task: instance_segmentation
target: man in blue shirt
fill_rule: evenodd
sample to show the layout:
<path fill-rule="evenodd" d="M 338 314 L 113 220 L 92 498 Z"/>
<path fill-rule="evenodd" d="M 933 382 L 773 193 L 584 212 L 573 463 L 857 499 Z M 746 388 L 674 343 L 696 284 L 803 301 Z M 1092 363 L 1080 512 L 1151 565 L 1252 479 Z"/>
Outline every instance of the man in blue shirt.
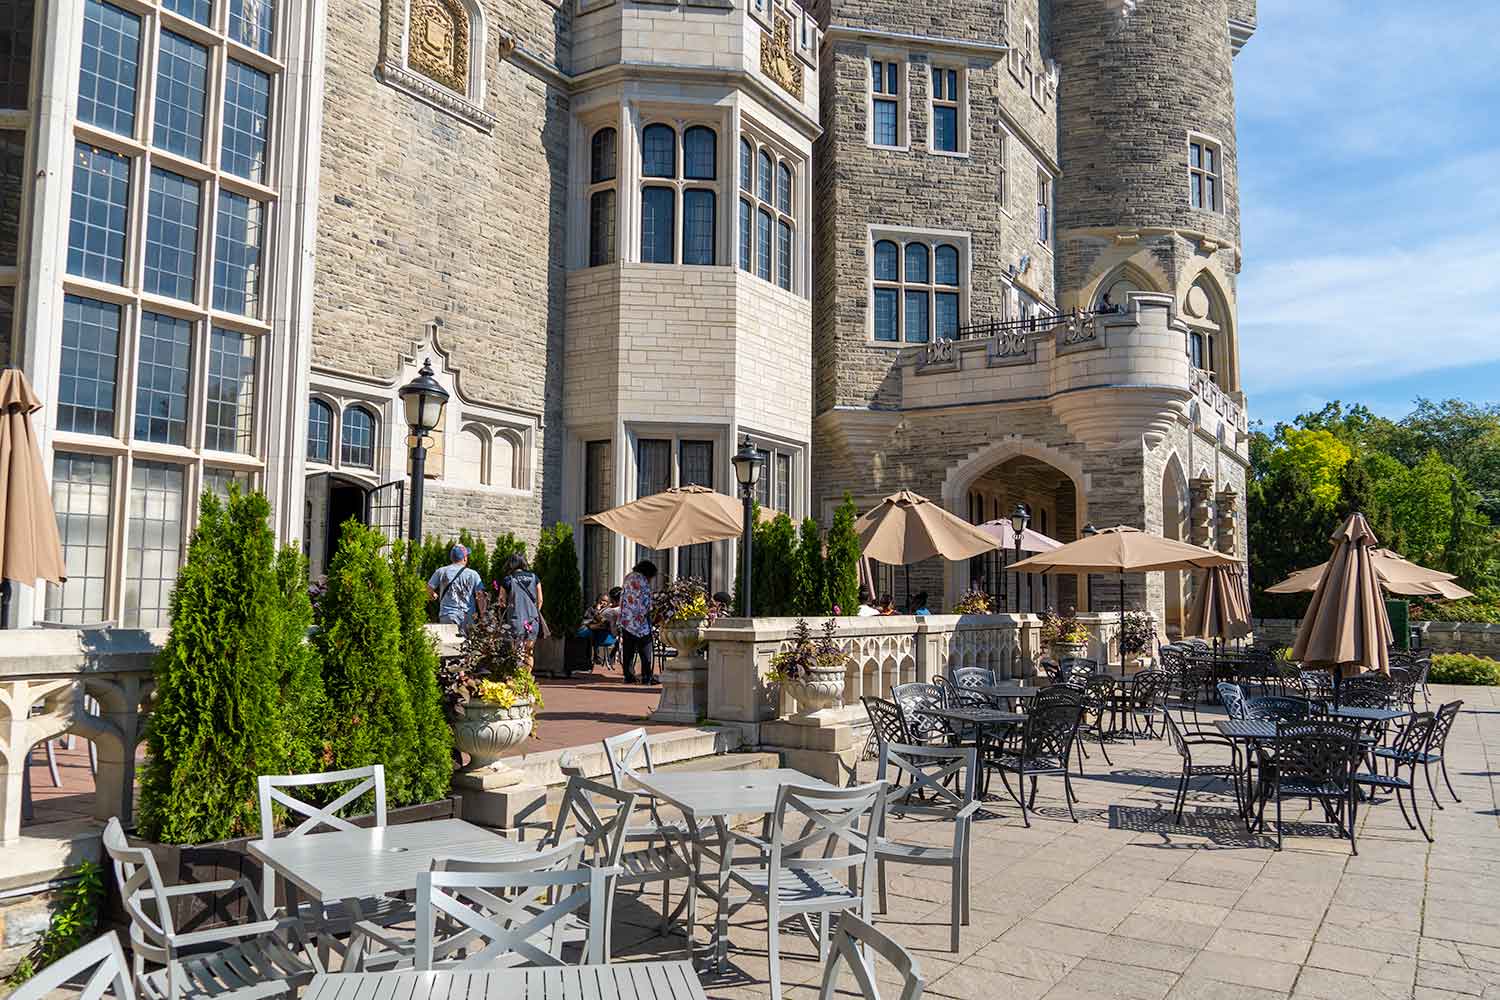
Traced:
<path fill-rule="evenodd" d="M 484 583 L 476 571 L 468 567 L 468 550 L 462 544 L 453 546 L 450 553 L 451 563 L 435 571 L 428 582 L 429 598 L 438 601 L 438 622 L 458 625 L 460 631 L 465 631 L 469 622 L 475 594 Z"/>

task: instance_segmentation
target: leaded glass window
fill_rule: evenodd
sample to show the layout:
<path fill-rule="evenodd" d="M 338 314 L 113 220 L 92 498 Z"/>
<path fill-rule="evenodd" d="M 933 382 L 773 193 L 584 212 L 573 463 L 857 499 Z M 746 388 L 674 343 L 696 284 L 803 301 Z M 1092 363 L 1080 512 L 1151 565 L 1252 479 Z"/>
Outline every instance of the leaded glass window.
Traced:
<path fill-rule="evenodd" d="M 693 265 L 712 265 L 716 263 L 716 196 L 714 191 L 692 188 L 683 192 L 684 207 L 683 263 Z"/>
<path fill-rule="evenodd" d="M 219 199 L 214 266 L 213 305 L 215 309 L 252 316 L 259 313 L 261 278 L 261 251 L 264 229 L 264 206 L 261 202 L 221 189 Z"/>
<path fill-rule="evenodd" d="M 590 266 L 597 266 L 614 262 L 615 257 L 617 192 L 612 188 L 595 192 L 590 198 Z"/>
<path fill-rule="evenodd" d="M 192 322 L 153 312 L 142 312 L 138 349 L 136 403 L 134 434 L 136 440 L 183 446 L 187 444 L 187 422 L 190 369 Z"/>
<path fill-rule="evenodd" d="M 229 34 L 232 39 L 268 55 L 272 53 L 276 0 L 229 0 Z"/>
<path fill-rule="evenodd" d="M 879 342 L 925 343 L 934 338 L 953 339 L 958 336 L 962 313 L 960 248 L 950 243 L 931 244 L 916 239 L 901 244 L 891 239 L 879 239 L 873 244 L 872 285 L 872 337 Z"/>
<path fill-rule="evenodd" d="M 126 523 L 124 626 L 131 628 L 159 628 L 169 624 L 170 598 L 182 556 L 185 492 L 185 470 L 182 466 L 152 461 L 137 460 L 133 463 Z"/>
<path fill-rule="evenodd" d="M 205 448 L 219 451 L 249 453 L 252 445 L 256 355 L 260 338 L 238 332 L 215 328 L 210 332 L 208 356 Z"/>
<path fill-rule="evenodd" d="M 664 124 L 654 124 L 646 127 L 642 134 L 642 147 L 643 175 L 649 177 L 676 177 L 676 132 L 672 127 Z"/>
<path fill-rule="evenodd" d="M 767 281 L 774 280 L 779 287 L 790 291 L 794 272 L 795 224 L 791 217 L 794 168 L 790 160 L 782 159 L 768 143 L 758 145 L 746 138 L 741 145 L 741 186 L 743 193 L 738 216 L 738 266 Z"/>
<path fill-rule="evenodd" d="M 23 109 L 28 107 L 34 23 L 35 0 L 10 0 L 0 6 L 0 108 Z"/>
<path fill-rule="evenodd" d="M 119 285 L 123 280 L 131 162 L 124 156 L 83 143 L 76 144 L 69 235 L 68 274 Z"/>
<path fill-rule="evenodd" d="M 373 468 L 376 442 L 376 423 L 374 415 L 368 410 L 360 406 L 352 406 L 344 410 L 341 435 L 341 460 L 344 465 L 365 468 Z"/>
<path fill-rule="evenodd" d="M 679 442 L 679 486 L 700 485 L 712 489 L 714 485 L 714 445 L 713 441 L 683 440 Z M 681 579 L 691 578 L 700 580 L 707 584 L 712 580 L 713 542 L 680 547 L 677 553 L 678 564 L 676 578 Z"/>
<path fill-rule="evenodd" d="M 3 130 L 0 134 L 0 267 L 16 267 L 19 259 L 19 242 L 26 144 L 26 133 L 21 131 Z"/>
<path fill-rule="evenodd" d="M 753 181 L 753 173 L 754 149 L 749 139 L 741 139 L 740 144 L 739 171 L 739 185 L 741 190 L 747 192 L 753 192 L 754 188 Z"/>
<path fill-rule="evenodd" d="M 209 25 L 212 12 L 212 0 L 162 0 L 162 7 L 204 25 Z"/>
<path fill-rule="evenodd" d="M 311 462 L 332 463 L 332 442 L 333 412 L 331 406 L 320 400 L 312 399 L 309 406 L 307 459 Z"/>
<path fill-rule="evenodd" d="M 148 292 L 190 301 L 195 297 L 199 218 L 200 184 L 175 173 L 154 167 L 151 171 L 145 246 L 144 288 Z"/>
<path fill-rule="evenodd" d="M 161 33 L 157 68 L 153 144 L 170 152 L 196 160 L 203 160 L 208 49 L 165 29 Z"/>
<path fill-rule="evenodd" d="M 270 76 L 238 61 L 229 60 L 226 67 L 221 162 L 224 171 L 258 182 L 266 181 L 267 134 L 270 102 Z"/>
<path fill-rule="evenodd" d="M 113 436 L 122 307 L 72 294 L 64 296 L 64 314 L 57 401 L 59 430 L 84 434 Z"/>
<path fill-rule="evenodd" d="M 53 460 L 52 497 L 68 579 L 62 584 L 47 584 L 45 620 L 70 626 L 99 622 L 106 618 L 106 595 L 109 572 L 108 562 L 113 462 L 109 457 L 57 451 Z"/>
<path fill-rule="evenodd" d="M 767 211 L 763 209 L 757 212 L 756 225 L 756 240 L 757 250 L 756 273 L 761 279 L 769 281 L 772 273 L 772 215 Z"/>
<path fill-rule="evenodd" d="M 753 209 L 747 200 L 739 200 L 739 267 L 746 271 L 751 271 L 753 258 L 752 223 Z"/>
<path fill-rule="evenodd" d="M 228 501 L 231 485 L 236 486 L 242 496 L 253 490 L 253 476 L 248 472 L 209 467 L 204 469 L 202 483 L 204 492 L 212 493 L 222 501 Z"/>
<path fill-rule="evenodd" d="M 641 260 L 648 263 L 675 263 L 674 243 L 676 193 L 672 187 L 651 186 L 644 189 L 642 195 L 642 243 Z"/>
<path fill-rule="evenodd" d="M 779 287 L 786 290 L 790 290 L 792 286 L 792 248 L 793 238 L 791 226 L 783 220 L 777 220 L 777 237 L 776 282 Z"/>
<path fill-rule="evenodd" d="M 617 131 L 613 128 L 603 128 L 594 133 L 591 142 L 591 183 L 598 183 L 614 180 L 617 175 Z"/>
<path fill-rule="evenodd" d="M 716 158 L 717 136 L 714 130 L 705 126 L 688 127 L 684 134 L 684 178 L 692 180 L 712 180 L 716 178 Z"/>
<path fill-rule="evenodd" d="M 902 97 L 899 78 L 900 66 L 896 61 L 871 60 L 871 142 L 878 146 L 897 146 L 901 144 L 900 111 Z"/>
<path fill-rule="evenodd" d="M 758 156 L 757 177 L 757 196 L 763 202 L 772 203 L 774 176 L 774 160 L 769 150 L 762 148 Z"/>
<path fill-rule="evenodd" d="M 140 54 L 141 18 L 100 0 L 85 0 L 79 88 L 78 118 L 87 124 L 123 135 L 133 135 Z"/>

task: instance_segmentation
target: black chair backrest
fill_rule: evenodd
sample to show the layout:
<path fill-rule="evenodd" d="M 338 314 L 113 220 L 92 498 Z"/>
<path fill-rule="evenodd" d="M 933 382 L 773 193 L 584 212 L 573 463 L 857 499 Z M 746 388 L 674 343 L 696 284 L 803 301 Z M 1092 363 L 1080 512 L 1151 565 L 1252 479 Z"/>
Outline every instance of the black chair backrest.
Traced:
<path fill-rule="evenodd" d="M 1066 770 L 1072 748 L 1077 738 L 1078 729 L 1084 711 L 1081 704 L 1056 703 L 1040 706 L 1033 706 L 1029 712 L 1023 729 L 1021 755 L 1027 760 L 1042 758 L 1055 758 Z"/>
<path fill-rule="evenodd" d="M 1063 659 L 1059 665 L 1058 672 L 1055 679 L 1058 683 L 1071 684 L 1084 684 L 1089 677 L 1097 674 L 1097 662 L 1091 659 L 1078 657 L 1069 657 Z"/>
<path fill-rule="evenodd" d="M 1250 720 L 1284 723 L 1305 721 L 1312 716 L 1312 704 L 1306 699 L 1288 696 L 1268 695 L 1244 699 L 1244 718 Z"/>
<path fill-rule="evenodd" d="M 1038 709 L 1046 706 L 1058 704 L 1081 705 L 1084 699 L 1084 692 L 1078 688 L 1062 685 L 1054 685 L 1041 689 L 1031 700 L 1027 708 L 1028 712 L 1034 712 Z"/>
<path fill-rule="evenodd" d="M 930 714 L 925 710 L 947 707 L 946 695 L 942 688 L 934 684 L 916 682 L 892 686 L 892 699 L 897 705 L 910 738 L 907 743 L 925 743 L 947 738 L 951 731 L 946 722 L 939 717 Z"/>
<path fill-rule="evenodd" d="M 1134 709 L 1141 711 L 1155 708 L 1164 698 L 1169 688 L 1168 674 L 1161 670 L 1145 670 L 1137 673 L 1130 679 L 1131 704 Z"/>
<path fill-rule="evenodd" d="M 1338 698 L 1340 706 L 1368 708 L 1389 708 L 1396 706 L 1397 690 L 1395 682 L 1389 677 L 1377 674 L 1367 674 L 1343 680 L 1339 687 Z"/>
<path fill-rule="evenodd" d="M 1293 783 L 1345 787 L 1362 752 L 1355 727 L 1322 720 L 1279 725 L 1274 743 L 1276 775 L 1283 784 Z"/>
<path fill-rule="evenodd" d="M 868 715 L 878 746 L 882 749 L 890 744 L 904 745 L 911 742 L 901 710 L 895 702 L 873 696 L 862 696 L 861 701 Z"/>
<path fill-rule="evenodd" d="M 1245 719 L 1245 697 L 1239 685 L 1221 681 L 1217 686 L 1217 691 L 1222 705 L 1231 719 Z"/>
<path fill-rule="evenodd" d="M 1459 700 L 1441 705 L 1436 713 L 1432 738 L 1430 745 L 1434 752 L 1442 754 L 1449 735 L 1464 702 Z"/>
<path fill-rule="evenodd" d="M 1390 742 L 1389 746 L 1399 759 L 1410 760 L 1426 753 L 1432 744 L 1437 728 L 1437 716 L 1430 712 L 1419 712 L 1408 718 Z"/>
<path fill-rule="evenodd" d="M 1390 669 L 1390 677 L 1394 698 L 1401 705 L 1409 707 L 1414 705 L 1415 695 L 1418 685 L 1412 667 L 1406 666 L 1397 666 L 1393 664 Z"/>
<path fill-rule="evenodd" d="M 982 686 L 992 686 L 996 683 L 995 672 L 989 669 L 978 667 L 960 667 L 950 671 L 948 678 L 950 702 L 963 707 L 991 707 L 993 701 L 987 696 L 973 690 Z"/>

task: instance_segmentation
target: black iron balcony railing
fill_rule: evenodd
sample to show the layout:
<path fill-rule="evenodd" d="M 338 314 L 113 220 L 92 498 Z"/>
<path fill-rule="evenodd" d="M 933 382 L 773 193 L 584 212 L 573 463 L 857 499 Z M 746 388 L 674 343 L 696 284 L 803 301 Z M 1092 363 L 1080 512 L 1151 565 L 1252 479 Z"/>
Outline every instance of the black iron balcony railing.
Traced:
<path fill-rule="evenodd" d="M 956 339 L 961 340 L 985 339 L 995 337 L 1012 337 L 1018 334 L 1027 335 L 1055 330 L 1059 324 L 1067 324 L 1071 327 L 1081 328 L 1085 326 L 1092 327 L 1095 316 L 1121 312 L 1117 307 L 1104 310 L 1074 310 L 1067 312 L 1001 320 L 988 320 L 960 327 Z"/>

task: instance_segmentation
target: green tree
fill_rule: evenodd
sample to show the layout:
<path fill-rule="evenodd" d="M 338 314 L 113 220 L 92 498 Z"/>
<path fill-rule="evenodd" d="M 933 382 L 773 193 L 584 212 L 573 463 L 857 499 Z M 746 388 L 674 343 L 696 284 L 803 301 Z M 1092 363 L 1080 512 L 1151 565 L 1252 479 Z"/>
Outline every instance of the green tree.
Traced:
<path fill-rule="evenodd" d="M 755 590 L 754 610 L 757 615 L 770 616 L 785 616 L 793 613 L 793 568 L 796 545 L 796 532 L 791 520 L 785 513 L 778 513 L 768 524 L 757 524 L 752 572 Z"/>
<path fill-rule="evenodd" d="M 389 563 L 400 630 L 400 653 L 415 726 L 415 745 L 410 767 L 407 795 L 410 803 L 434 801 L 448 794 L 453 768 L 452 731 L 446 719 L 437 680 L 439 661 L 436 643 L 426 628 L 426 609 L 428 602 L 426 583 L 415 560 L 409 559 L 407 545 L 397 542 L 390 548 Z"/>
<path fill-rule="evenodd" d="M 316 647 L 307 639 L 313 620 L 313 610 L 308 588 L 307 561 L 298 547 L 288 545 L 281 548 L 275 558 L 273 570 L 281 602 L 281 612 L 278 622 L 276 660 L 279 673 L 278 685 L 288 743 L 289 758 L 286 773 L 313 773 L 323 769 L 324 732 L 327 709 L 322 676 L 322 667 Z"/>
<path fill-rule="evenodd" d="M 837 606 L 843 615 L 854 615 L 858 606 L 859 561 L 861 554 L 860 542 L 854 527 L 859 515 L 847 491 L 842 502 L 835 510 L 832 524 L 827 536 L 827 552 L 825 565 L 827 593 L 830 606 Z"/>
<path fill-rule="evenodd" d="M 527 548 L 525 541 L 508 530 L 497 537 L 491 552 L 490 561 L 493 573 L 497 579 L 502 576 L 506 563 L 512 555 L 518 555 L 525 556 Z"/>
<path fill-rule="evenodd" d="M 245 835 L 258 830 L 257 775 L 284 773 L 295 756 L 282 707 L 277 656 L 283 636 L 282 595 L 273 569 L 276 547 L 268 521 L 270 506 L 261 494 L 242 495 L 232 487 L 226 507 L 209 491 L 202 496 L 198 526 L 190 541 L 187 561 L 179 571 L 169 604 L 173 625 L 165 647 L 155 660 L 155 703 L 146 726 L 147 757 L 141 771 L 139 826 L 144 837 L 166 843 L 201 843 Z"/>
<path fill-rule="evenodd" d="M 1441 566 L 1453 516 L 1450 486 L 1451 467 L 1441 459 L 1435 451 L 1431 451 L 1413 468 L 1386 476 L 1376 481 L 1375 492 L 1378 502 L 1397 527 L 1399 550 L 1402 555 L 1425 566 Z"/>
<path fill-rule="evenodd" d="M 534 569 L 542 585 L 543 616 L 553 636 L 564 637 L 575 631 L 583 620 L 582 582 L 578 567 L 578 557 L 571 525 L 558 521 L 549 529 L 543 529 L 538 542 Z"/>
<path fill-rule="evenodd" d="M 316 605 L 314 638 L 324 665 L 324 684 L 329 703 L 328 769 L 334 770 L 384 764 L 388 798 L 399 803 L 414 801 L 413 772 L 421 760 L 416 720 L 403 666 L 403 633 L 390 564 L 382 551 L 387 542 L 381 533 L 352 518 L 341 528 L 341 544 L 330 565 L 326 590 Z"/>
<path fill-rule="evenodd" d="M 825 577 L 822 534 L 816 521 L 808 516 L 802 522 L 793 566 L 792 607 L 790 613 L 801 616 L 826 615 L 829 607 Z"/>
<path fill-rule="evenodd" d="M 1330 431 L 1287 428 L 1282 432 L 1280 442 L 1272 457 L 1273 463 L 1290 469 L 1309 492 L 1318 506 L 1332 509 L 1340 498 L 1340 475 L 1352 457 L 1351 448 Z"/>

